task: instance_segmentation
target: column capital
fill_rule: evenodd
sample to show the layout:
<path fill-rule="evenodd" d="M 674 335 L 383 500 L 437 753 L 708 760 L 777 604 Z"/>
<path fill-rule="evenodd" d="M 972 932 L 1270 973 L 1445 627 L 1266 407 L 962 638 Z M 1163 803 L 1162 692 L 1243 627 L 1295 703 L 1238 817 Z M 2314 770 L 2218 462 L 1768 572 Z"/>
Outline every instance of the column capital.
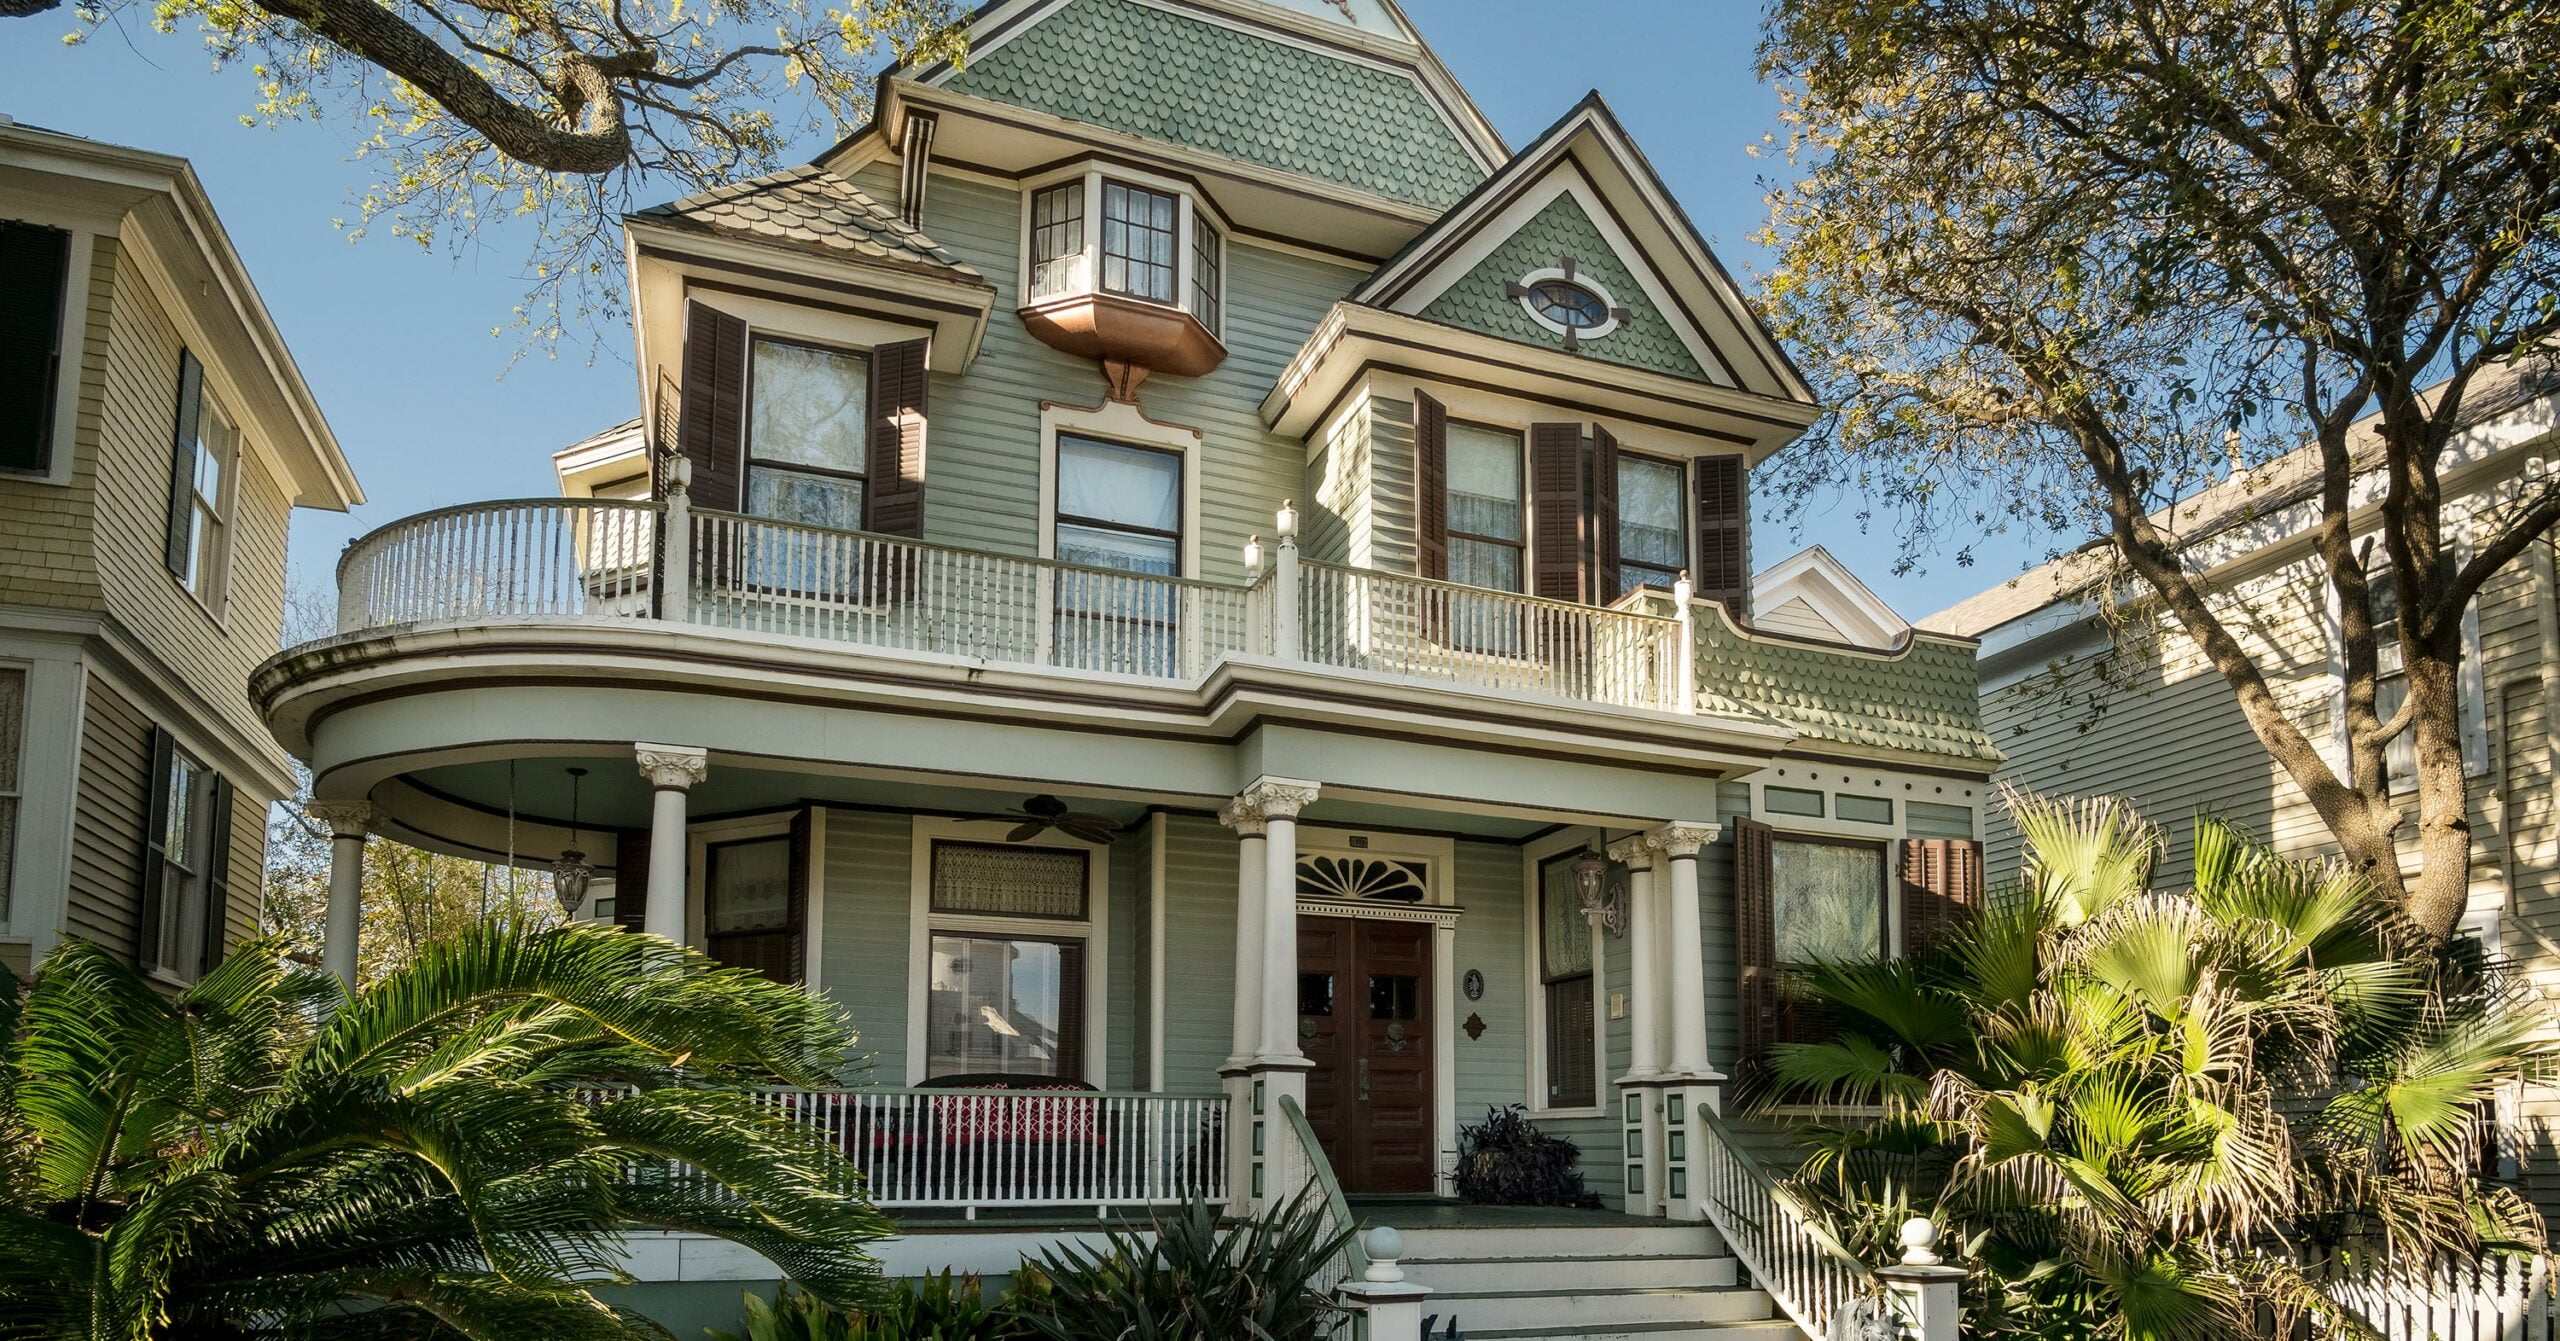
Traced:
<path fill-rule="evenodd" d="M 330 801 L 314 800 L 305 803 L 303 808 L 311 818 L 329 828 L 333 837 L 364 839 L 381 825 L 381 810 L 369 801 Z"/>
<path fill-rule="evenodd" d="M 1644 836 L 1654 850 L 1671 859 L 1694 858 L 1702 848 L 1715 842 L 1721 836 L 1722 826 L 1718 824 L 1695 822 L 1673 822 L 1652 830 Z"/>
<path fill-rule="evenodd" d="M 684 790 L 707 777 L 707 751 L 701 747 L 640 743 L 635 745 L 635 755 L 639 772 L 656 788 Z"/>
<path fill-rule="evenodd" d="M 1232 800 L 1218 811 L 1218 820 L 1222 825 L 1233 830 L 1242 838 L 1257 838 L 1265 836 L 1265 818 L 1260 808 L 1241 796 Z"/>
<path fill-rule="evenodd" d="M 1317 799 L 1320 787 L 1314 782 L 1272 777 L 1256 779 L 1238 795 L 1237 801 L 1254 809 L 1262 819 L 1295 819 L 1302 809 Z"/>
<path fill-rule="evenodd" d="M 1654 849 L 1650 833 L 1634 835 L 1609 844 L 1605 850 L 1609 859 L 1637 870 L 1650 869 L 1654 860 Z"/>

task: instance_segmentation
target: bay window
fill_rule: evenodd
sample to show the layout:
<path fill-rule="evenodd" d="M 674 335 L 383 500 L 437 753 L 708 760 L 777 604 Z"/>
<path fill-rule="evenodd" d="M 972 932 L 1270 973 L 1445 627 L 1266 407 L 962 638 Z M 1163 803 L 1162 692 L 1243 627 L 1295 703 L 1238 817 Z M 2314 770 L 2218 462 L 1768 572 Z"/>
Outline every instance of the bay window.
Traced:
<path fill-rule="evenodd" d="M 996 1074 L 1087 1080 L 1085 1050 L 1090 857 L 1081 849 L 938 840 L 931 848 L 929 880 L 930 957 L 926 1017 L 926 1082 Z"/>
<path fill-rule="evenodd" d="M 1158 303 L 1172 303 L 1174 294 L 1177 197 L 1167 193 L 1114 181 L 1104 182 L 1101 243 L 1101 286 L 1104 291 Z"/>
<path fill-rule="evenodd" d="M 1194 191 L 1172 182 L 1144 182 L 1088 166 L 1030 191 L 1025 204 L 1023 302 L 1034 307 L 1081 296 L 1106 295 L 1188 312 L 1212 337 L 1219 335 L 1223 312 L 1224 233 L 1211 206 Z"/>
<path fill-rule="evenodd" d="M 1081 178 L 1036 192 L 1032 197 L 1030 298 L 1035 301 L 1065 293 L 1081 292 L 1091 287 L 1084 240 L 1085 184 Z"/>
<path fill-rule="evenodd" d="M 1613 597 L 1643 586 L 1670 591 L 1688 562 L 1685 521 L 1687 508 L 1685 470 L 1679 463 L 1620 453 L 1617 459 L 1616 495 L 1618 518 L 1619 585 Z"/>

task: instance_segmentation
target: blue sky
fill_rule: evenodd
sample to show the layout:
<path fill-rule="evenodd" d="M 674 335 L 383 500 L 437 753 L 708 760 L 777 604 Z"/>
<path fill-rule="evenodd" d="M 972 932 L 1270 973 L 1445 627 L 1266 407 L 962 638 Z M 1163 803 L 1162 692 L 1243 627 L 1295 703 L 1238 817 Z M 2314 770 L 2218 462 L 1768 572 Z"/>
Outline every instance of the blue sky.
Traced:
<path fill-rule="evenodd" d="M 238 123 L 255 92 L 244 70 L 213 74 L 197 40 L 130 24 L 73 48 L 54 41 L 70 24 L 67 12 L 0 23 L 0 111 L 27 123 L 190 157 L 371 498 L 351 517 L 302 511 L 293 524 L 296 581 L 323 586 L 340 547 L 363 530 L 418 510 L 481 499 L 552 494 L 549 452 L 634 413 L 638 394 L 627 336 L 516 362 L 517 336 L 493 335 L 522 293 L 523 236 L 497 224 L 457 255 L 378 236 L 350 243 L 331 221 L 349 216 L 365 169 L 346 160 L 357 131 L 334 123 L 251 129 Z M 1784 166 L 1745 149 L 1775 127 L 1777 100 L 1753 72 L 1758 4 L 1738 0 L 1404 0 L 1409 13 L 1506 138 L 1523 144 L 1593 87 L 1602 90 L 1728 267 L 1748 283 L 1765 256 L 1750 240 L 1762 219 L 1761 177 Z M 2042 555 L 2025 541 L 2004 537 L 1967 570 L 1947 562 L 1898 578 L 1889 574 L 1892 545 L 1855 534 L 1854 500 L 1830 500 L 1802 534 L 1764 524 L 1754 545 L 1763 566 L 1818 538 L 1908 617 L 1926 614 L 2006 577 Z"/>

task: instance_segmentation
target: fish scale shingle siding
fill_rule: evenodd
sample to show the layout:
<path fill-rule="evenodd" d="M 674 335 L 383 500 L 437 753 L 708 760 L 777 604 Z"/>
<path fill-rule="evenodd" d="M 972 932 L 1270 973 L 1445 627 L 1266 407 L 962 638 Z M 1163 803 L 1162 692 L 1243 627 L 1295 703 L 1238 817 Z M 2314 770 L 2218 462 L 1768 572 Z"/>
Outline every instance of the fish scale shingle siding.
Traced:
<path fill-rule="evenodd" d="M 1578 273 L 1598 282 L 1630 315 L 1621 326 L 1604 337 L 1580 342 L 1579 353 L 1595 360 L 1704 382 L 1718 382 L 1697 360 L 1577 200 L 1570 192 L 1558 195 L 1464 276 L 1422 310 L 1426 319 L 1540 347 L 1561 347 L 1564 338 L 1536 323 L 1508 289 L 1525 275 L 1573 260 Z"/>
<path fill-rule="evenodd" d="M 981 56 L 972 57 L 946 84 L 955 90 L 1436 209 L 1451 205 L 1486 175 L 1411 76 L 1131 0 L 1076 0 Z"/>

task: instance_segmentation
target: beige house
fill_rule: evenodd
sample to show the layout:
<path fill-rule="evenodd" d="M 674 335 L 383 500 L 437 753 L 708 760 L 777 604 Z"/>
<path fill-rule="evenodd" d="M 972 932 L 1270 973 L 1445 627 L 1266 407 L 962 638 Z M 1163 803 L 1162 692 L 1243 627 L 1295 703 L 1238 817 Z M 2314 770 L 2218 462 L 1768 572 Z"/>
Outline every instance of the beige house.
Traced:
<path fill-rule="evenodd" d="M 361 499 L 355 480 L 191 168 L 184 160 L 0 120 L 0 962 L 20 972 L 66 935 L 114 948 L 169 983 L 189 981 L 255 926 L 269 804 L 293 789 L 291 766 L 247 698 L 248 676 L 280 643 L 288 514 L 297 506 L 344 510 Z"/>
<path fill-rule="evenodd" d="M 2201 810 L 2231 817 L 2287 852 L 2311 856 L 2331 849 L 2313 809 L 2258 744 L 2226 683 L 2184 636 L 2172 632 L 2128 655 L 2117 654 L 2093 601 L 2094 556 L 2075 555 L 2047 564 L 1921 621 L 1923 627 L 1979 638 L 1983 723 L 2007 758 L 1998 779 L 2050 794 L 2123 794 L 2173 831 L 2165 878 L 2179 879 L 2189 861 L 2185 820 Z M 2462 705 L 2471 820 L 2478 838 L 2465 929 L 2547 995 L 2560 981 L 2560 715 L 2560 591 L 2548 537 L 2488 583 L 2467 615 Z M 2234 626 L 2301 727 L 2343 759 L 2335 610 L 2312 550 L 2319 475 L 2316 449 L 2308 447 L 2177 503 L 2161 515 L 2186 542 L 2189 566 L 2207 573 Z M 2457 546 L 2473 515 L 2542 482 L 2560 450 L 2560 369 L 2528 363 L 2474 383 L 2444 473 Z M 2532 1182 L 2536 1200 L 2560 1223 L 2560 1172 L 2552 1169 L 2553 1124 L 2560 1102 L 2528 1096 L 2502 1113 L 2505 1169 Z M 1995 806 L 1982 824 L 1993 881 L 2015 870 L 2018 836 Z M 2368 507 L 2382 483 L 2368 475 L 2356 492 Z M 2410 773 L 2395 756 L 2394 777 Z"/>

